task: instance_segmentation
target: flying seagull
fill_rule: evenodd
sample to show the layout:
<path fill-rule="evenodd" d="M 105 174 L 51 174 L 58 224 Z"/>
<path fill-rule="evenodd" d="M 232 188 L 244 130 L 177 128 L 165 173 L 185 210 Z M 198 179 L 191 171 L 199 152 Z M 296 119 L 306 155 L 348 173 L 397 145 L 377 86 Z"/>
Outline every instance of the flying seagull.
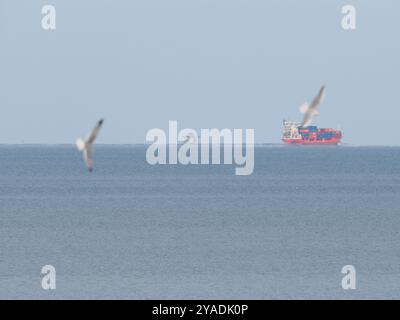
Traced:
<path fill-rule="evenodd" d="M 323 102 L 325 94 L 325 86 L 322 86 L 318 94 L 314 99 L 311 104 L 312 105 L 308 105 L 308 103 L 304 103 L 300 108 L 300 112 L 305 114 L 301 126 L 304 127 L 308 126 L 311 122 L 313 117 L 319 115 L 318 109 L 319 105 Z"/>
<path fill-rule="evenodd" d="M 92 150 L 92 145 L 96 138 L 102 126 L 104 120 L 102 118 L 97 124 L 88 137 L 85 141 L 80 138 L 77 139 L 76 143 L 78 150 L 83 152 L 83 155 L 86 166 L 91 173 L 93 169 Z"/>

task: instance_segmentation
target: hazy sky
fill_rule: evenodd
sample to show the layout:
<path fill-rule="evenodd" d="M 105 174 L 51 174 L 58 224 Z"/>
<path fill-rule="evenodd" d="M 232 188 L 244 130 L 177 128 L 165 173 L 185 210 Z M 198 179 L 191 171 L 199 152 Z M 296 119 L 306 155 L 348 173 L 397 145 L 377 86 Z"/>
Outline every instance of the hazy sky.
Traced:
<path fill-rule="evenodd" d="M 178 120 L 179 128 L 255 128 L 256 142 L 280 142 L 282 119 L 288 116 L 300 120 L 299 105 L 313 98 L 323 83 L 327 86 L 327 95 L 316 124 L 323 127 L 342 127 L 345 143 L 369 145 L 400 145 L 399 121 L 400 117 L 400 40 L 400 0 L 324 0 L 140 0 L 0 0 L 0 143 L 73 143 L 78 136 L 85 135 L 100 117 L 105 117 L 105 124 L 98 143 L 143 143 L 148 129 L 159 127 L 167 129 L 169 120 Z M 48 32 L 41 28 L 41 9 L 44 4 L 53 4 L 57 10 L 57 30 Z M 350 3 L 357 8 L 357 31 L 346 31 L 341 28 L 341 7 Z"/>

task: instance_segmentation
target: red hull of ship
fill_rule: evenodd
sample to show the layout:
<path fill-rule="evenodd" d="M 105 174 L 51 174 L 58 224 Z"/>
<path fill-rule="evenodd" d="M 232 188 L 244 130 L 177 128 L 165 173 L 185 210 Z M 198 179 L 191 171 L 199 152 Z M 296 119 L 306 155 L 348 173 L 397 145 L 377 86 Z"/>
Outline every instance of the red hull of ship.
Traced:
<path fill-rule="evenodd" d="M 315 140 L 295 139 L 282 139 L 283 142 L 287 144 L 296 145 L 337 145 L 340 143 L 341 139 L 339 138 L 331 138 L 333 139 L 325 140 Z"/>

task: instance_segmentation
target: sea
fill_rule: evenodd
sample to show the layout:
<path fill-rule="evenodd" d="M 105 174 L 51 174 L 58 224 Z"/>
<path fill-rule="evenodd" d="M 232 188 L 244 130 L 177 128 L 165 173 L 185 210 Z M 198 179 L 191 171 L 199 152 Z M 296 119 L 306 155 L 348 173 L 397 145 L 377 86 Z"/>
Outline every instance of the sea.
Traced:
<path fill-rule="evenodd" d="M 85 169 L 81 154 L 71 145 L 52 146 L 34 145 L 2 145 L 0 149 L 0 299 L 372 299 L 400 299 L 400 147 L 291 147 L 275 145 L 257 145 L 255 149 L 255 166 L 253 174 L 248 176 L 235 176 L 235 165 L 149 165 L 146 160 L 146 145 L 96 145 L 94 153 L 94 170 L 91 174 Z M 44 290 L 42 267 L 52 265 L 55 271 L 55 289 Z M 343 287 L 346 266 L 352 266 L 353 288 Z"/>

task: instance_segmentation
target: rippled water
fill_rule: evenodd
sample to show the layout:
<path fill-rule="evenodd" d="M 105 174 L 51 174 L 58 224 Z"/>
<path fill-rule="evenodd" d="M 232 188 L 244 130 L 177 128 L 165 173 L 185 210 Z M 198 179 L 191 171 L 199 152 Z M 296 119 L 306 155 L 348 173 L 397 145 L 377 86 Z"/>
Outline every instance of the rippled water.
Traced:
<path fill-rule="evenodd" d="M 252 176 L 234 176 L 234 167 L 229 165 L 165 166 L 150 166 L 145 162 L 145 146 L 97 146 L 95 153 L 95 171 L 91 174 L 85 171 L 80 154 L 71 146 L 0 146 L 0 298 L 144 298 L 148 299 L 201 298 L 207 299 L 248 298 L 399 298 L 400 274 L 400 148 L 369 147 L 309 148 L 257 146 L 255 153 L 255 170 Z M 47 292 L 41 288 L 41 266 L 53 264 L 57 272 L 57 290 Z M 342 267 L 348 264 L 355 265 L 357 273 L 357 290 L 346 291 L 341 288 Z"/>

